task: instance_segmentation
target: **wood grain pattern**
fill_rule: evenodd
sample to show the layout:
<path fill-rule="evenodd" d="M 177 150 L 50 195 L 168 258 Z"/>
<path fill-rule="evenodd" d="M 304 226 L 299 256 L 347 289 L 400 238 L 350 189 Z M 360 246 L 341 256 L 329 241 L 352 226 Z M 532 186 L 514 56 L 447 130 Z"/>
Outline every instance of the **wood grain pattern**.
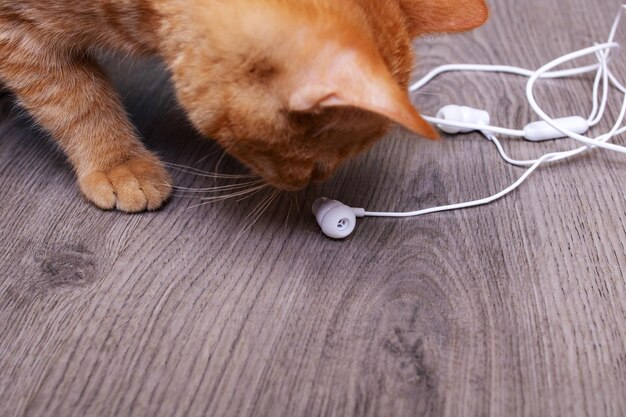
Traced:
<path fill-rule="evenodd" d="M 316 196 L 327 195 L 373 209 L 411 209 L 487 195 L 510 183 L 520 172 L 504 165 L 481 138 L 473 135 L 430 144 L 398 131 L 366 156 L 346 167 L 334 181 L 273 205 L 247 232 L 248 214 L 263 198 L 195 207 L 197 199 L 177 198 L 161 212 L 136 216 L 99 212 L 82 200 L 64 158 L 3 95 L 0 122 L 0 416 L 626 416 L 626 234 L 622 180 L 626 174 L 624 159 L 601 152 L 543 170 L 517 193 L 489 207 L 404 221 L 364 220 L 353 238 L 343 243 L 323 239 L 307 209 Z M 560 54 L 602 39 L 621 1 L 547 0 L 510 1 L 494 0 L 492 22 L 474 34 L 419 42 L 420 71 L 447 62 L 509 63 L 535 67 Z M 152 63 L 131 64 L 111 59 L 107 65 L 124 95 L 127 107 L 149 144 L 168 161 L 213 170 L 220 159 L 220 150 L 196 137 L 173 103 L 165 75 Z M 415 100 L 427 113 L 450 101 L 489 108 L 500 125 L 521 125 L 532 117 L 521 98 L 522 82 L 509 77 L 451 76 L 434 84 Z M 556 115 L 588 111 L 587 79 L 573 90 L 556 81 L 545 82 L 542 97 Z M 208 186 L 213 182 L 182 172 L 173 172 L 179 186 Z M 524 157 L 538 153 L 537 148 L 511 143 L 511 151 Z M 239 173 L 238 165 L 225 158 L 219 171 Z"/>

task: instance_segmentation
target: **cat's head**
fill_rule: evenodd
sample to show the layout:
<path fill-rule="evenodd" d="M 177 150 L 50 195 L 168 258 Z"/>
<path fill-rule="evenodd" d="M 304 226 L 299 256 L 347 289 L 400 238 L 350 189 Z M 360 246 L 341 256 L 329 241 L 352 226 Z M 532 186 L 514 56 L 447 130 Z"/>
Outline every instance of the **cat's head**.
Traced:
<path fill-rule="evenodd" d="M 424 137 L 433 138 L 438 135 L 412 106 L 406 91 L 413 64 L 411 40 L 421 34 L 467 30 L 484 23 L 488 13 L 484 0 L 184 0 L 172 0 L 184 6 L 174 10 L 165 32 L 170 37 L 165 55 L 172 72 L 179 99 L 195 126 L 204 134 L 217 140 L 224 148 L 272 185 L 285 190 L 298 190 L 313 181 L 326 180 L 342 162 L 366 150 L 382 137 L 393 121 Z"/>

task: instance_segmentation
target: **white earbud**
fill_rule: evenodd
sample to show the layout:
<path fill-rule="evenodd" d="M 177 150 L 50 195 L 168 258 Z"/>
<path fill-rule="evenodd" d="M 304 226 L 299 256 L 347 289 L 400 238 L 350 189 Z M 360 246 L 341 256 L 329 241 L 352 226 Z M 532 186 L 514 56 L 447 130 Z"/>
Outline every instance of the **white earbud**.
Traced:
<path fill-rule="evenodd" d="M 349 207 L 338 201 L 332 200 L 325 198 L 320 198 L 313 204 L 313 213 L 319 225 L 324 233 L 329 237 L 335 239 L 343 239 L 349 236 L 355 230 L 357 217 L 365 217 L 365 209 L 353 208 Z"/>
<path fill-rule="evenodd" d="M 437 122 L 437 127 L 444 132 L 450 134 L 468 133 L 477 130 L 491 131 L 494 127 L 490 126 L 490 114 L 486 111 L 465 106 L 453 105 L 447 105 L 438 112 L 436 119 L 432 119 Z M 535 142 L 552 140 L 568 137 L 561 130 L 557 129 L 545 121 L 539 121 L 527 125 L 523 131 L 516 132 L 514 131 L 510 132 L 524 138 L 529 141 Z M 585 134 L 590 128 L 590 123 L 585 119 L 578 116 L 568 117 L 553 120 L 555 124 L 566 131 L 573 132 L 580 135 Z"/>
<path fill-rule="evenodd" d="M 480 110 L 465 106 L 453 105 L 447 105 L 440 110 L 436 118 L 451 122 L 488 126 L 490 123 L 490 116 L 488 112 L 483 110 Z M 449 134 L 468 133 L 475 130 L 474 128 L 465 128 L 444 124 L 438 124 L 438 128 L 444 132 Z"/>
<path fill-rule="evenodd" d="M 524 129 L 525 134 L 524 138 L 529 141 L 535 142 L 552 140 L 566 137 L 566 135 L 545 121 L 538 121 L 540 122 L 529 123 Z M 585 119 L 578 116 L 554 119 L 555 124 L 564 130 L 573 132 L 580 135 L 585 134 L 590 128 L 590 123 Z"/>

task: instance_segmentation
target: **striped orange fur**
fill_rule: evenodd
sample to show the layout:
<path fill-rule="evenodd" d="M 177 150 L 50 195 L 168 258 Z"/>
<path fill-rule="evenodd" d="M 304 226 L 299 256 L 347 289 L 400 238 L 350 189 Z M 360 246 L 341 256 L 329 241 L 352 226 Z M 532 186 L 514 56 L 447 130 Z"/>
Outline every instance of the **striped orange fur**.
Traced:
<path fill-rule="evenodd" d="M 66 0 L 0 0 L 0 80 L 9 87 L 42 127 L 51 133 L 72 163 L 83 195 L 100 208 L 134 212 L 159 208 L 171 193 L 171 179 L 159 160 L 144 147 L 124 112 L 118 96 L 92 56 L 95 49 L 111 49 L 131 54 L 160 55 L 170 69 L 180 103 L 198 130 L 219 142 L 229 152 L 275 187 L 290 190 L 300 189 L 312 181 L 327 179 L 344 160 L 366 150 L 383 135 L 393 121 L 429 138 L 437 135 L 412 107 L 405 92 L 413 62 L 411 39 L 424 34 L 469 30 L 483 23 L 489 14 L 483 0 Z"/>

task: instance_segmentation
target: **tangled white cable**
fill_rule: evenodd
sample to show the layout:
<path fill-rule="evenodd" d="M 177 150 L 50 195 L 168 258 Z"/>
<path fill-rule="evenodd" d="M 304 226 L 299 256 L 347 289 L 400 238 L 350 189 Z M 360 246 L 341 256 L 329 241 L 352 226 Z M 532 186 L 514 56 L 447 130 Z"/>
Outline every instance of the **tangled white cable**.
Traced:
<path fill-rule="evenodd" d="M 487 65 L 445 65 L 433 70 L 409 89 L 414 94 L 441 74 L 452 72 L 480 72 L 505 73 L 527 77 L 526 94 L 528 102 L 541 121 L 529 124 L 522 130 L 509 129 L 490 125 L 489 112 L 451 104 L 442 108 L 436 117 L 423 117 L 428 121 L 438 126 L 442 131 L 452 134 L 479 131 L 495 145 L 500 155 L 507 163 L 520 167 L 528 167 L 527 171 L 512 185 L 493 196 L 478 200 L 409 212 L 376 212 L 347 206 L 337 201 L 321 198 L 314 203 L 313 212 L 325 235 L 335 239 L 345 238 L 355 230 L 357 218 L 370 217 L 406 218 L 485 205 L 500 199 L 517 189 L 542 165 L 572 158 L 596 148 L 622 153 L 626 153 L 626 147 L 611 143 L 612 139 L 626 132 L 623 122 L 626 115 L 626 88 L 618 80 L 609 67 L 612 52 L 620 48 L 615 38 L 622 17 L 626 10 L 626 4 L 620 10 L 613 24 L 607 42 L 583 49 L 558 58 L 535 71 L 509 66 Z M 592 110 L 588 119 L 578 116 L 556 119 L 551 118 L 537 103 L 534 92 L 537 81 L 543 79 L 566 78 L 596 72 L 592 94 Z M 516 160 L 507 154 L 496 134 L 522 138 L 532 142 L 569 138 L 580 142 L 582 146 L 570 151 L 548 153 L 535 160 Z M 611 86 L 624 95 L 621 111 L 615 124 L 609 132 L 594 138 L 584 135 L 603 120 L 606 110 Z M 597 64 L 556 71 L 561 65 L 594 54 L 598 60 Z"/>

